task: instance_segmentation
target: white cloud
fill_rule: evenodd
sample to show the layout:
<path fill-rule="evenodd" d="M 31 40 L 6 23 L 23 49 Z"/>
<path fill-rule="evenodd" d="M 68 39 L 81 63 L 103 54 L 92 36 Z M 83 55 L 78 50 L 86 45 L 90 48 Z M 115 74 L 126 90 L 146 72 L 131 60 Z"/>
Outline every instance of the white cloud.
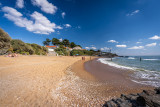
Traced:
<path fill-rule="evenodd" d="M 61 38 L 58 40 L 61 42 L 64 40 Z"/>
<path fill-rule="evenodd" d="M 91 48 L 89 47 L 85 47 L 85 49 L 89 50 Z"/>
<path fill-rule="evenodd" d="M 52 14 L 56 13 L 56 12 L 58 8 L 51 3 L 50 3 L 46 0 L 32 0 L 32 4 L 41 8 L 41 10 L 47 13 Z"/>
<path fill-rule="evenodd" d="M 143 49 L 145 47 L 143 46 L 134 46 L 130 48 L 127 49 Z"/>
<path fill-rule="evenodd" d="M 101 51 L 104 51 L 104 48 L 100 48 Z"/>
<path fill-rule="evenodd" d="M 19 8 L 23 8 L 24 6 L 24 0 L 17 0 L 16 2 L 16 6 Z"/>
<path fill-rule="evenodd" d="M 160 36 L 156 35 L 155 36 L 148 38 L 151 39 L 156 40 L 160 39 Z"/>
<path fill-rule="evenodd" d="M 108 47 L 104 47 L 99 49 L 102 51 L 106 51 L 110 49 Z"/>
<path fill-rule="evenodd" d="M 108 42 L 115 43 L 119 43 L 117 41 L 113 40 L 109 40 Z"/>
<path fill-rule="evenodd" d="M 63 20 L 66 14 L 65 12 L 61 12 L 63 13 L 62 14 L 61 13 Z"/>
<path fill-rule="evenodd" d="M 136 10 L 131 13 L 129 13 L 125 16 L 132 16 L 138 13 L 139 13 L 140 10 Z"/>
<path fill-rule="evenodd" d="M 149 47 L 156 46 L 158 44 L 156 43 L 150 43 L 152 44 L 148 44 L 145 46 Z"/>
<path fill-rule="evenodd" d="M 143 43 L 141 42 L 135 42 L 138 44 Z"/>
<path fill-rule="evenodd" d="M 2 5 L 0 2 L 0 7 Z"/>
<path fill-rule="evenodd" d="M 67 28 L 72 27 L 70 26 L 72 25 L 68 24 L 63 25 Z"/>
<path fill-rule="evenodd" d="M 122 48 L 120 47 L 124 48 L 128 46 L 124 45 L 116 45 L 116 47 L 119 47 Z"/>
<path fill-rule="evenodd" d="M 52 23 L 44 16 L 40 13 L 36 12 L 36 11 L 30 15 L 32 20 L 28 20 L 27 18 L 23 17 L 23 15 L 15 9 L 10 7 L 5 6 L 5 7 L 2 8 L 2 11 L 5 12 L 4 16 L 8 19 L 14 22 L 14 24 L 15 24 L 20 27 L 24 27 L 29 31 L 34 33 L 45 34 L 49 34 L 56 31 L 54 30 L 56 29 L 62 29 L 62 27 L 58 26 L 54 23 Z"/>
<path fill-rule="evenodd" d="M 91 47 L 91 49 L 96 50 L 94 49 L 98 49 L 95 47 Z"/>
<path fill-rule="evenodd" d="M 98 48 L 94 47 L 86 47 L 84 48 L 88 50 L 91 49 L 96 50 Z"/>

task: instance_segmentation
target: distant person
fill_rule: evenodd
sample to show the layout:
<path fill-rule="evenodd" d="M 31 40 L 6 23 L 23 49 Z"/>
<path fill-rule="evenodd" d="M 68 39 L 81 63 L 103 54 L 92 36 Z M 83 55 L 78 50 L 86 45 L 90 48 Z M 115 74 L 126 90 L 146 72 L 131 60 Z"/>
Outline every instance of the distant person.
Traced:
<path fill-rule="evenodd" d="M 140 62 L 142 60 L 141 56 L 140 58 Z"/>

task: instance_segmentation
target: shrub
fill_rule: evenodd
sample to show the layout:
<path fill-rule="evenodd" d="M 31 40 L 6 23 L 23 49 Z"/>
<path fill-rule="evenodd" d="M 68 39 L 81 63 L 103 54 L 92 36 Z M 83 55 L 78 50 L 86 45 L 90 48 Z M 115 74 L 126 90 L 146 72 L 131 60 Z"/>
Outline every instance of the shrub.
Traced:
<path fill-rule="evenodd" d="M 3 32 L 5 31 L 0 28 L 0 55 L 7 53 L 8 49 L 12 46 L 10 45 L 11 37 L 5 32 Z"/>
<path fill-rule="evenodd" d="M 62 48 L 58 48 L 56 50 L 55 48 L 55 52 L 59 55 L 63 55 L 65 56 L 69 55 L 69 51 L 65 50 L 67 49 Z"/>
<path fill-rule="evenodd" d="M 33 48 L 29 45 L 20 40 L 16 39 L 13 39 L 11 42 L 12 47 L 14 52 L 20 53 L 25 52 L 27 52 L 32 55 L 33 53 L 34 55 L 34 51 Z"/>
<path fill-rule="evenodd" d="M 32 44 L 26 43 L 29 45 L 33 48 L 34 52 L 34 54 L 39 55 L 46 55 L 46 54 L 48 51 L 49 50 L 45 47 L 41 46 L 37 44 Z"/>

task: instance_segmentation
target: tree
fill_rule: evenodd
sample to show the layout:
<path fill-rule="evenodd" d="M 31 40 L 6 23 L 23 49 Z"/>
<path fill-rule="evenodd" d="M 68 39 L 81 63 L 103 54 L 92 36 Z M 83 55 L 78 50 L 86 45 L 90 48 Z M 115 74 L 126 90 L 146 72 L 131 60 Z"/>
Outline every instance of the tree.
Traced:
<path fill-rule="evenodd" d="M 82 46 L 80 45 L 76 45 L 78 46 L 82 48 Z"/>
<path fill-rule="evenodd" d="M 46 41 L 48 44 L 49 46 L 51 41 L 51 40 L 47 38 Z"/>
<path fill-rule="evenodd" d="M 5 54 L 8 50 L 9 49 L 11 48 L 10 41 L 11 41 L 11 37 L 3 30 L 0 28 L 0 55 L 3 54 Z"/>
<path fill-rule="evenodd" d="M 43 45 L 45 46 L 46 45 L 50 45 L 51 40 L 47 38 L 46 37 L 46 41 L 43 41 Z"/>
<path fill-rule="evenodd" d="M 65 47 L 69 47 L 70 43 L 68 39 L 64 39 L 62 42 Z"/>
<path fill-rule="evenodd" d="M 73 42 L 71 42 L 70 47 L 72 48 L 76 47 L 76 44 Z"/>
<path fill-rule="evenodd" d="M 55 38 L 52 39 L 52 44 L 55 45 L 60 45 L 60 43 L 59 39 Z"/>
<path fill-rule="evenodd" d="M 43 45 L 45 46 L 50 44 L 47 43 L 47 41 L 43 41 Z"/>

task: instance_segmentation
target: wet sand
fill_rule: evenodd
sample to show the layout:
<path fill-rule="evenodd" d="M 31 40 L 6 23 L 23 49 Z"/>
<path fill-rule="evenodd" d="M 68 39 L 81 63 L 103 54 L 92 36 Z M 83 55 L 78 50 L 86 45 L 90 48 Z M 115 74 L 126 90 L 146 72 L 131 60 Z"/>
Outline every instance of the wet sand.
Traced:
<path fill-rule="evenodd" d="M 122 69 L 117 68 L 109 66 L 109 65 L 104 64 L 100 62 L 95 59 L 96 60 L 89 61 L 85 63 L 85 70 L 94 76 L 97 80 L 98 81 L 101 83 L 106 83 L 106 85 L 107 83 L 106 88 L 107 86 L 112 87 L 111 90 L 108 90 L 109 93 L 113 95 L 110 96 L 114 96 L 118 97 L 122 94 L 125 94 L 136 93 L 140 92 L 145 89 L 152 89 L 155 87 L 139 84 L 132 81 L 133 78 L 129 75 L 135 71 L 133 71 Z"/>

